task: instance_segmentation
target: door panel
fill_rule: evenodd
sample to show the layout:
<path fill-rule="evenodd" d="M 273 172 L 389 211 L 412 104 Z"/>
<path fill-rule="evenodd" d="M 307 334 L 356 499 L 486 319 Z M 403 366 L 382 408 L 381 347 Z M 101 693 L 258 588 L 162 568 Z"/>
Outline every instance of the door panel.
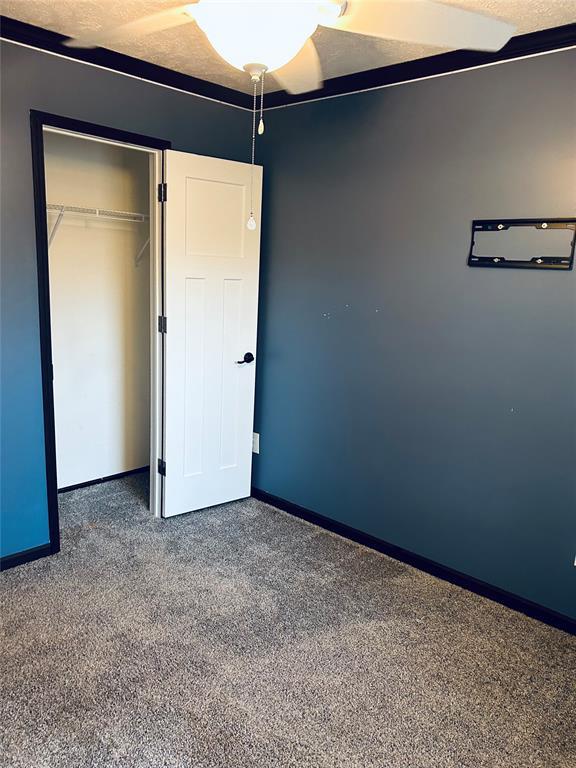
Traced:
<path fill-rule="evenodd" d="M 255 372 L 255 363 L 239 364 L 246 352 L 255 353 L 256 341 L 260 230 L 249 231 L 245 225 L 249 215 L 251 168 L 246 164 L 172 151 L 166 151 L 167 202 L 166 207 L 165 279 L 167 331 L 165 342 L 165 441 L 164 516 L 173 516 L 250 495 Z M 256 166 L 254 174 L 255 217 L 260 221 L 262 169 Z"/>

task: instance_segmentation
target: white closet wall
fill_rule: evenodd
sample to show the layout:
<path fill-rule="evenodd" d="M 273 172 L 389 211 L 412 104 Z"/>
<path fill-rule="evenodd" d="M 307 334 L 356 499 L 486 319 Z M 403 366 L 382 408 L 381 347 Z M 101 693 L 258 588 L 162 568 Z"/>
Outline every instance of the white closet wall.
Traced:
<path fill-rule="evenodd" d="M 49 250 L 51 315 L 58 484 L 61 488 L 145 466 L 149 463 L 150 429 L 149 387 L 150 375 L 149 331 L 150 275 L 149 248 L 144 249 L 137 264 L 136 257 L 149 235 L 149 223 L 123 222 L 64 214 Z M 149 213 L 149 156 L 145 153 L 82 139 L 45 132 L 46 193 L 47 203 Z M 57 216 L 51 212 L 48 217 L 49 230 Z"/>

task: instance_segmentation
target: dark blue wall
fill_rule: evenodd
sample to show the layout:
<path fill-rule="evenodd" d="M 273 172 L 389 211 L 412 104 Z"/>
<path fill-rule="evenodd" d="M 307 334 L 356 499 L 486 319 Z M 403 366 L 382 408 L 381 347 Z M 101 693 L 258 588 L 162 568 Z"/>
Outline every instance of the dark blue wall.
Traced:
<path fill-rule="evenodd" d="M 570 216 L 576 215 L 576 117 L 574 79 L 576 50 L 412 84 L 271 111 L 267 117 L 265 164 L 266 174 L 256 430 L 262 433 L 253 484 L 258 488 L 575 618 L 576 614 L 576 273 L 473 270 L 465 266 L 472 218 Z"/>
<path fill-rule="evenodd" d="M 36 259 L 29 115 L 31 108 L 173 141 L 174 149 L 238 160 L 249 160 L 250 113 L 116 74 L 27 49 L 10 43 L 3 43 L 1 49 L 1 231 L 1 488 L 1 555 L 8 555 L 48 543 L 48 534 L 39 338 Z"/>

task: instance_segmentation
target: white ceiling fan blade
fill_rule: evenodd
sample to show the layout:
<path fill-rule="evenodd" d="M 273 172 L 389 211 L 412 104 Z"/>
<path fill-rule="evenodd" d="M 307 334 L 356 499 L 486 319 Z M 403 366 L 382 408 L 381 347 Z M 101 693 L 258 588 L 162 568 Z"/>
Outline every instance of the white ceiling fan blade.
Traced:
<path fill-rule="evenodd" d="M 292 94 L 298 94 L 316 90 L 322 87 L 322 74 L 320 61 L 314 44 L 309 37 L 300 51 L 292 60 L 282 67 L 270 73 L 283 89 Z"/>
<path fill-rule="evenodd" d="M 321 24 L 369 36 L 450 48 L 495 51 L 503 47 L 515 32 L 513 25 L 488 16 L 431 0 L 350 0 L 342 16 L 333 21 L 323 20 Z"/>
<path fill-rule="evenodd" d="M 92 48 L 109 45 L 120 40 L 147 35 L 192 22 L 193 18 L 190 13 L 188 4 L 179 6 L 148 15 L 122 25 L 107 28 L 75 38 L 64 41 L 65 46 L 73 48 Z"/>

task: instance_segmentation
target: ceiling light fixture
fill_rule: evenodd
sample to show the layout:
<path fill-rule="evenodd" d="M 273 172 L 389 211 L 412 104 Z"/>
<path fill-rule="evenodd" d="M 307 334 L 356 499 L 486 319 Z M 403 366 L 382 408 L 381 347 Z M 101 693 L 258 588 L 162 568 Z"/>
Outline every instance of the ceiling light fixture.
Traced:
<path fill-rule="evenodd" d="M 243 70 L 254 64 L 261 65 L 268 71 L 279 69 L 293 59 L 316 29 L 324 15 L 328 14 L 335 18 L 341 13 L 342 5 L 330 1 L 322 3 L 316 0 L 204 0 L 200 1 L 187 7 L 187 13 L 194 18 L 218 54 L 236 69 Z"/>

